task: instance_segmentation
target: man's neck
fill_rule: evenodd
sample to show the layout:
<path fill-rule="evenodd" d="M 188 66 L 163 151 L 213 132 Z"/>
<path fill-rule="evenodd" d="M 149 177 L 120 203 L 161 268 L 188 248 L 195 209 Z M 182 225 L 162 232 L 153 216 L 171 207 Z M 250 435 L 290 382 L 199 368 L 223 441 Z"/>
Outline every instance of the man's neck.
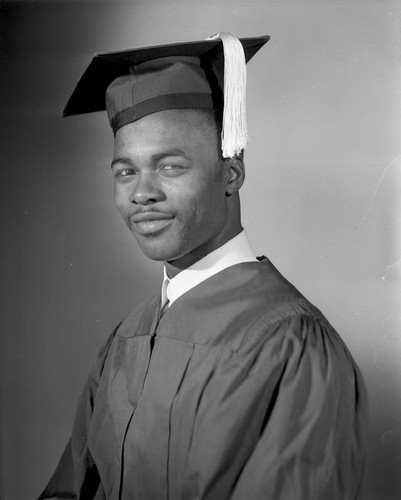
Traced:
<path fill-rule="evenodd" d="M 219 248 L 232 239 L 238 235 L 243 229 L 241 225 L 240 225 L 233 230 L 229 232 L 223 237 L 219 239 L 218 244 L 212 244 L 208 241 L 203 245 L 198 248 L 196 252 L 191 252 L 188 256 L 184 256 L 174 261 L 164 262 L 165 267 L 167 274 L 170 279 L 173 278 L 182 271 L 188 268 L 215 250 Z"/>
<path fill-rule="evenodd" d="M 166 292 L 170 305 L 182 295 L 205 280 L 211 277 L 229 267 L 239 264 L 250 262 L 256 262 L 257 258 L 247 238 L 245 231 L 237 235 L 184 270 L 183 270 L 174 277 L 168 277 L 166 268 L 164 268 L 164 277 L 162 290 L 166 284 Z"/>

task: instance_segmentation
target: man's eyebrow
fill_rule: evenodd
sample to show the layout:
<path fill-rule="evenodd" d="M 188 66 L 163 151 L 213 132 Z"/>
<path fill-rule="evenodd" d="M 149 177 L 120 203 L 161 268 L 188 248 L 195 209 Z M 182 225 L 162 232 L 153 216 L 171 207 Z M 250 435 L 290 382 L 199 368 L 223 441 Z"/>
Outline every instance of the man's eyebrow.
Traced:
<path fill-rule="evenodd" d="M 186 154 L 182 150 L 178 149 L 172 149 L 163 152 L 152 155 L 152 159 L 155 163 L 156 162 L 167 157 L 174 156 L 178 156 L 183 157 L 187 159 L 189 159 Z"/>
<path fill-rule="evenodd" d="M 167 157 L 179 156 L 189 160 L 188 156 L 182 150 L 178 149 L 172 149 L 159 153 L 157 153 L 151 156 L 151 162 L 155 163 Z M 124 164 L 129 166 L 133 166 L 133 162 L 127 157 L 123 156 L 118 156 L 112 159 L 111 166 L 112 169 L 116 163 Z"/>
<path fill-rule="evenodd" d="M 111 168 L 113 168 L 115 164 L 119 164 L 118 163 L 132 166 L 132 163 L 129 158 L 122 156 L 116 156 L 118 157 L 114 157 L 111 163 Z"/>

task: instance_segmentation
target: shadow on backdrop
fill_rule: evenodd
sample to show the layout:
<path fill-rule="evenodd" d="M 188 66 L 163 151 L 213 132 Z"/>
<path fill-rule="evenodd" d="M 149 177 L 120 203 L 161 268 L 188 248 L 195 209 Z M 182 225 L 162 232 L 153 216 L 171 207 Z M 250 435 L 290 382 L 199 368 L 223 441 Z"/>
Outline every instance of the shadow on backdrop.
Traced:
<path fill-rule="evenodd" d="M 111 171 L 112 136 L 103 113 L 61 120 L 60 113 L 76 81 L 92 53 L 175 41 L 200 39 L 223 29 L 243 37 L 268 33 L 273 37 L 260 59 L 249 65 L 249 124 L 251 140 L 246 156 L 247 178 L 242 197 L 245 225 L 256 252 L 266 254 L 310 300 L 318 305 L 341 333 L 366 377 L 371 403 L 371 430 L 369 463 L 365 500 L 389 500 L 400 498 L 401 435 L 399 307 L 400 291 L 399 244 L 400 200 L 400 110 L 399 95 L 400 5 L 391 1 L 324 2 L 217 1 L 183 2 L 1 2 L 0 7 L 1 76 L 0 83 L 2 152 L 1 185 L 1 316 L 1 497 L 6 500 L 21 500 L 37 496 L 53 470 L 70 432 L 75 403 L 100 343 L 135 304 L 153 294 L 161 284 L 160 266 L 144 259 L 113 206 Z"/>

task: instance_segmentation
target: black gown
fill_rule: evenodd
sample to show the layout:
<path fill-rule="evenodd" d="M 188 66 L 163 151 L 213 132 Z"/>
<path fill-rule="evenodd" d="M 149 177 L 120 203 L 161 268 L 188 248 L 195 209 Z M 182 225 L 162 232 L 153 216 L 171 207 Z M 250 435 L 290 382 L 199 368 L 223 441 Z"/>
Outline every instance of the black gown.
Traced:
<path fill-rule="evenodd" d="M 312 305 L 265 258 L 260 262 L 250 262 L 229 267 L 201 283 L 176 300 L 160 319 L 158 296 L 137 308 L 116 330 L 102 349 L 78 405 L 72 436 L 55 473 L 40 498 L 120 499 L 129 500 L 315 500 L 349 500 L 357 498 L 361 490 L 365 456 L 367 403 L 365 387 L 358 368 L 340 337 L 319 311 Z"/>

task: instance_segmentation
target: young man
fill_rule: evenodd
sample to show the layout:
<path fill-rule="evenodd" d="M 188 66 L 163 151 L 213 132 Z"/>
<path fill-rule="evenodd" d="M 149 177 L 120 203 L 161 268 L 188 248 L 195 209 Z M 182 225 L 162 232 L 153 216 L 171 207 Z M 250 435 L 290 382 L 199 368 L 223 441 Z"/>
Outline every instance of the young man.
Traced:
<path fill-rule="evenodd" d="M 117 207 L 146 256 L 165 263 L 163 289 L 118 326 L 102 350 L 81 397 L 70 442 L 51 481 L 40 498 L 213 500 L 238 499 L 304 500 L 319 499 L 355 500 L 361 491 L 365 451 L 366 394 L 360 373 L 341 339 L 320 312 L 285 280 L 266 257 L 256 257 L 241 226 L 239 192 L 244 180 L 243 100 L 234 96 L 244 92 L 242 84 L 229 88 L 243 77 L 245 63 L 269 38 L 244 39 L 241 44 L 229 35 L 221 34 L 222 41 L 212 40 L 97 56 L 82 78 L 66 109 L 67 114 L 96 110 L 106 106 L 115 138 L 112 166 Z"/>

